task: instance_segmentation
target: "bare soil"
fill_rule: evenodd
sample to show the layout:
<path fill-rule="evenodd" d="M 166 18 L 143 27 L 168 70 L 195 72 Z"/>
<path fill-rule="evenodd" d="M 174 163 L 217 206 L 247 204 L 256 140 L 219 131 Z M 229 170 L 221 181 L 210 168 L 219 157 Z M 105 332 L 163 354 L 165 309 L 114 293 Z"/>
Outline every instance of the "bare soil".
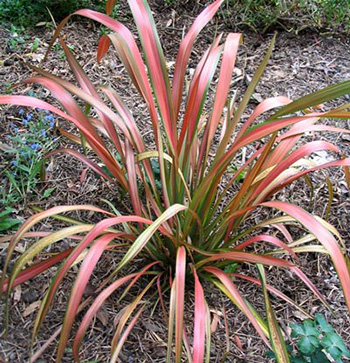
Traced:
<path fill-rule="evenodd" d="M 321 36 L 315 33 L 304 33 L 297 36 L 283 32 L 278 35 L 273 56 L 250 105 L 251 109 L 262 99 L 283 94 L 293 99 L 331 84 L 350 79 L 350 41 L 334 36 Z M 276 270 L 269 272 L 269 282 L 290 296 L 311 313 L 323 312 L 350 348 L 350 319 L 335 271 L 328 258 L 307 253 L 301 260 L 302 268 L 327 298 L 336 314 L 330 315 L 312 294 L 288 272 Z M 211 362 L 242 362 L 261 363 L 269 361 L 265 354 L 267 350 L 243 315 L 225 298 L 209 286 L 206 291 L 214 322 L 211 353 Z M 73 47 L 74 52 L 93 82 L 113 85 L 132 110 L 140 125 L 147 133 L 147 121 L 144 116 L 145 107 L 136 96 L 130 81 L 112 50 L 99 66 L 96 61 L 96 52 L 100 29 L 95 24 L 82 20 L 70 24 L 64 31 L 67 43 Z M 52 185 L 57 185 L 55 193 L 48 201 L 41 201 L 34 194 L 17 213 L 25 218 L 33 213 L 28 203 L 45 208 L 66 204 L 91 204 L 105 206 L 100 197 L 113 202 L 118 198 L 116 192 L 89 171 L 84 180 L 79 179 L 85 166 L 68 156 L 62 155 L 49 162 L 48 180 L 39 186 L 41 191 Z M 15 289 L 11 297 L 11 323 L 8 336 L 0 340 L 0 362 L 28 362 L 30 335 L 36 311 L 35 303 L 42 298 L 57 267 L 55 267 L 48 272 Z M 21 50 L 11 50 L 7 41 L 9 34 L 5 27 L 0 27 L 0 35 L 3 40 L 0 45 L 0 94 L 5 94 L 9 84 L 14 84 L 30 76 L 31 72 L 22 62 L 28 62 L 39 66 L 52 35 L 52 30 L 41 28 L 29 34 L 30 38 Z M 129 337 L 121 357 L 120 362 L 165 362 L 167 331 L 161 310 L 158 305 L 153 313 L 151 306 Z M 83 362 L 106 362 L 119 311 L 133 299 L 132 295 L 120 303 L 114 295 L 107 302 L 89 330 L 82 352 Z M 154 4 L 155 18 L 168 63 L 175 60 L 177 47 L 184 31 L 188 29 L 199 9 L 199 5 L 176 10 L 158 7 Z M 264 37 L 251 33 L 244 33 L 244 42 L 238 56 L 237 68 L 242 71 L 242 79 L 236 84 L 241 95 L 267 49 L 273 34 L 268 34 Z M 310 194 L 304 182 L 295 183 L 277 198 L 290 200 L 321 216 L 325 215 L 328 194 L 324 173 L 312 175 L 315 191 L 310 203 Z M 349 196 L 341 169 L 332 169 L 329 176 L 334 184 L 334 198 L 329 220 L 340 232 L 346 243 L 350 248 L 350 207 Z M 78 269 L 69 273 L 35 345 L 34 352 L 40 349 L 61 324 L 71 284 Z M 287 338 L 291 338 L 289 324 L 306 318 L 280 300 L 272 299 L 278 318 Z M 213 21 L 200 35 L 195 47 L 190 68 L 196 63 L 203 52 L 209 45 L 216 31 L 228 31 L 223 24 Z M 68 79 L 72 79 L 61 50 L 53 50 L 42 68 Z M 106 256 L 98 265 L 86 296 L 92 295 L 99 281 L 118 261 L 119 256 Z M 17 108 L 1 106 L 0 143 L 7 143 L 6 137 L 11 131 L 9 125 Z M 246 283 L 240 283 L 239 288 L 259 309 L 263 310 L 263 301 L 260 290 Z M 350 140 L 345 136 L 332 133 L 324 136 L 341 148 L 345 155 L 350 156 Z M 55 362 L 57 339 L 40 356 L 36 362 Z M 123 4 L 119 11 L 119 18 L 133 30 L 134 26 L 128 9 Z M 0 152 L 0 183 L 5 183 L 3 171 L 8 167 L 8 159 Z M 46 230 L 60 227 L 60 221 L 45 221 L 39 229 Z M 186 320 L 191 321 L 193 309 L 193 297 L 189 295 Z M 30 45 L 37 36 L 41 40 L 37 51 L 33 52 Z M 350 121 L 328 121 L 344 128 L 350 127 Z M 73 362 L 71 350 L 67 349 L 63 362 Z M 91 216 L 81 213 L 72 216 L 78 218 L 90 218 Z M 225 314 L 227 318 L 228 342 L 225 330 Z M 61 146 L 71 144 L 61 138 Z M 142 281 L 135 291 L 144 286 Z M 342 101 L 350 100 L 349 94 Z M 148 143 L 152 146 L 152 134 Z M 131 270 L 138 267 L 136 261 Z"/>

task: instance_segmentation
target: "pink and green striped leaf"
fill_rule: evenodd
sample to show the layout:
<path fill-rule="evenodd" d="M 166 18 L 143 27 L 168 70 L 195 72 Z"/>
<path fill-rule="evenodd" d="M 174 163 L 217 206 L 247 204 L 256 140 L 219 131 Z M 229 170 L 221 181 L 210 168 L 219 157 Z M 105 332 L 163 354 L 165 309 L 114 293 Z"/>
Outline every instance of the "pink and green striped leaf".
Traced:
<path fill-rule="evenodd" d="M 185 288 L 186 264 L 186 251 L 184 247 L 180 247 L 177 252 L 176 265 L 175 275 L 176 283 L 176 296 L 175 319 L 175 363 L 181 363 L 181 357 L 183 338 L 183 333 L 184 325 L 183 327 L 184 311 L 185 306 L 184 302 Z"/>
<path fill-rule="evenodd" d="M 350 271 L 343 253 L 342 250 L 330 232 L 310 214 L 301 208 L 297 206 L 288 203 L 277 201 L 272 201 L 260 204 L 263 206 L 280 210 L 296 219 L 309 230 L 328 251 L 333 261 L 334 266 L 338 274 L 341 283 L 348 308 L 350 309 Z"/>
<path fill-rule="evenodd" d="M 194 325 L 193 352 L 193 363 L 202 363 L 204 359 L 205 343 L 206 319 L 206 307 L 204 293 L 203 288 L 199 280 L 196 270 L 194 268 L 193 272 L 195 281 L 195 302 Z"/>
<path fill-rule="evenodd" d="M 265 308 L 267 315 L 267 320 L 269 331 L 270 339 L 277 363 L 290 363 L 289 355 L 287 350 L 286 345 L 276 318 L 275 313 L 270 302 L 268 291 L 266 285 L 266 277 L 263 265 L 258 265 L 258 268 L 262 285 L 264 296 L 265 304 Z"/>

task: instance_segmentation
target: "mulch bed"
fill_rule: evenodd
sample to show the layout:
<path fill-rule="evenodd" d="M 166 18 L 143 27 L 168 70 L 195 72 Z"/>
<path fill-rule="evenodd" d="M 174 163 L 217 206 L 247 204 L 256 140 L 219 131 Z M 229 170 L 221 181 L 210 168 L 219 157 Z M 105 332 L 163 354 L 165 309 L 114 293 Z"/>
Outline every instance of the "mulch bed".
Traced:
<path fill-rule="evenodd" d="M 261 99 L 279 95 L 286 95 L 293 99 L 339 81 L 350 79 L 350 42 L 333 36 L 323 37 L 313 33 L 305 33 L 297 36 L 287 33 L 279 33 L 274 53 L 254 96 L 257 102 Z M 269 272 L 269 282 L 293 298 L 311 313 L 323 312 L 346 343 L 350 346 L 350 320 L 337 277 L 328 257 L 305 254 L 301 260 L 302 268 L 327 298 L 335 312 L 334 316 L 330 315 L 306 288 L 288 272 L 275 270 Z M 215 290 L 207 287 L 207 299 L 217 325 L 212 337 L 211 362 L 221 362 L 229 349 L 225 362 L 268 362 L 265 347 L 241 312 Z M 95 24 L 82 20 L 70 24 L 65 30 L 67 44 L 74 46 L 74 52 L 93 82 L 113 85 L 131 109 L 141 128 L 147 130 L 147 121 L 144 117 L 145 106 L 136 95 L 130 81 L 112 50 L 99 66 L 96 61 L 96 53 L 99 31 Z M 92 204 L 107 207 L 99 198 L 106 198 L 112 202 L 117 200 L 117 194 L 90 171 L 84 180 L 79 179 L 85 167 L 69 156 L 61 155 L 50 161 L 50 170 L 47 181 L 39 186 L 43 189 L 52 185 L 57 185 L 54 195 L 44 202 L 34 196 L 29 202 L 44 208 L 66 204 Z M 36 314 L 27 310 L 29 306 L 42 298 L 56 269 L 52 267 L 50 271 L 15 289 L 11 303 L 11 324 L 8 336 L 0 341 L 0 362 L 27 362 L 31 328 Z M 120 362 L 165 362 L 167 331 L 161 309 L 157 307 L 151 316 L 151 306 L 130 336 L 121 356 Z M 31 73 L 22 61 L 38 65 L 52 36 L 52 29 L 40 29 L 29 33 L 31 39 L 38 37 L 42 40 L 35 54 L 27 44 L 21 52 L 11 51 L 4 40 L 0 45 L 0 94 L 5 94 L 8 85 L 29 77 Z M 89 331 L 82 352 L 83 362 L 106 362 L 118 312 L 133 299 L 133 295 L 119 303 L 117 298 L 110 298 Z M 198 6 L 194 9 L 173 10 L 165 8 L 158 11 L 155 3 L 155 18 L 168 63 L 175 60 L 177 47 L 184 31 L 192 22 Z M 270 43 L 272 33 L 263 38 L 253 33 L 246 33 L 238 57 L 237 68 L 242 71 L 242 80 L 237 83 L 241 95 Z M 346 243 L 350 248 L 350 203 L 342 172 L 333 168 L 328 175 L 334 184 L 334 199 L 329 221 L 338 229 Z M 303 180 L 294 184 L 278 195 L 279 199 L 290 200 L 323 217 L 328 194 L 323 173 L 312 175 L 315 191 L 312 203 L 307 202 L 310 195 Z M 72 269 L 69 273 L 41 332 L 36 349 L 43 345 L 59 326 L 63 316 L 71 284 L 77 270 Z M 193 67 L 210 43 L 215 31 L 226 31 L 224 25 L 213 22 L 200 34 L 189 68 Z M 305 317 L 279 300 L 273 299 L 279 322 L 290 339 L 289 323 L 298 322 Z M 94 273 L 90 289 L 85 295 L 93 294 L 98 282 L 118 261 L 119 256 L 108 254 L 102 259 Z M 58 51 L 52 51 L 48 60 L 42 65 L 44 69 L 69 79 L 68 67 Z M 16 109 L 12 107 L 1 107 L 0 142 L 6 143 L 6 135 L 10 133 L 11 116 Z M 242 282 L 239 287 L 258 309 L 263 309 L 263 301 L 260 289 Z M 346 155 L 350 156 L 350 143 L 348 137 L 332 133 L 324 137 L 339 146 Z M 52 343 L 36 362 L 54 362 L 57 343 Z M 133 30 L 134 26 L 128 9 L 123 5 L 119 11 L 119 17 Z M 49 220 L 41 225 L 42 230 L 60 228 L 60 222 Z M 186 320 L 191 321 L 193 309 L 193 297 L 189 293 Z M 7 166 L 7 159 L 0 153 L 0 184 L 4 176 L 2 172 Z M 26 218 L 33 213 L 25 202 L 25 207 L 18 213 Z M 0 26 L 0 35 L 2 39 L 8 38 L 8 31 Z M 340 127 L 350 127 L 347 121 L 332 121 Z M 73 362 L 69 348 L 63 362 Z M 79 218 L 90 217 L 82 213 L 71 216 Z M 135 291 L 145 285 L 140 282 Z M 226 325 L 230 334 L 227 342 Z M 60 143 L 64 146 L 66 141 L 61 139 Z M 250 109 L 257 105 L 252 102 Z M 152 144 L 151 134 L 148 142 Z M 328 157 L 322 154 L 318 157 Z"/>

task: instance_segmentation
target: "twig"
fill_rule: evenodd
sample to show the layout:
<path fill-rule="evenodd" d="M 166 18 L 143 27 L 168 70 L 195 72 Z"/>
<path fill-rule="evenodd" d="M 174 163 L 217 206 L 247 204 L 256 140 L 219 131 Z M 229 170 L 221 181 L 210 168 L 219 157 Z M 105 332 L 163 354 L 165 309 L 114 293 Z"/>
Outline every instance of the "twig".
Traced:
<path fill-rule="evenodd" d="M 56 339 L 56 338 L 60 333 L 62 329 L 62 324 L 54 333 L 39 350 L 37 350 L 35 354 L 31 357 L 30 362 L 30 363 L 34 363 L 43 353 L 52 342 L 52 341 Z"/>

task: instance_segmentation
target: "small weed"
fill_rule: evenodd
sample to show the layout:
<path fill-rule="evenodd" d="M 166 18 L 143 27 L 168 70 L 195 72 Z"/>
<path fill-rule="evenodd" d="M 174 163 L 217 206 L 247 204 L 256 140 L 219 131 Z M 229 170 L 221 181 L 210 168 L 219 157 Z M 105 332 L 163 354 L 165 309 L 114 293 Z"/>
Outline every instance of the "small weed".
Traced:
<path fill-rule="evenodd" d="M 40 39 L 39 38 L 35 38 L 32 45 L 32 51 L 35 52 L 36 52 L 40 43 Z"/>
<path fill-rule="evenodd" d="M 23 34 L 25 28 L 21 27 L 17 27 L 13 25 L 11 25 L 10 30 L 10 35 L 8 39 L 8 43 L 11 50 L 14 51 L 21 51 L 25 43 L 29 38 L 29 36 Z"/>
<path fill-rule="evenodd" d="M 12 208 L 6 206 L 4 210 L 1 212 L 0 213 L 0 232 L 2 232 L 11 229 L 19 224 L 21 224 L 21 221 L 17 219 L 14 219 L 10 217 L 10 214 L 16 210 Z"/>
<path fill-rule="evenodd" d="M 5 169 L 4 173 L 7 180 L 7 186 L 0 186 L 0 203 L 8 206 L 29 198 L 39 181 L 39 176 L 43 164 L 42 159 L 43 155 L 55 148 L 55 141 L 58 139 L 54 137 L 53 132 L 55 125 L 54 117 L 50 112 L 38 110 L 34 113 L 25 114 L 24 110 L 20 109 L 18 113 L 19 121 L 15 121 L 11 123 L 11 134 L 6 136 L 12 148 L 5 152 L 10 154 L 8 167 Z M 42 194 L 41 199 L 47 198 L 55 188 L 49 188 Z"/>

